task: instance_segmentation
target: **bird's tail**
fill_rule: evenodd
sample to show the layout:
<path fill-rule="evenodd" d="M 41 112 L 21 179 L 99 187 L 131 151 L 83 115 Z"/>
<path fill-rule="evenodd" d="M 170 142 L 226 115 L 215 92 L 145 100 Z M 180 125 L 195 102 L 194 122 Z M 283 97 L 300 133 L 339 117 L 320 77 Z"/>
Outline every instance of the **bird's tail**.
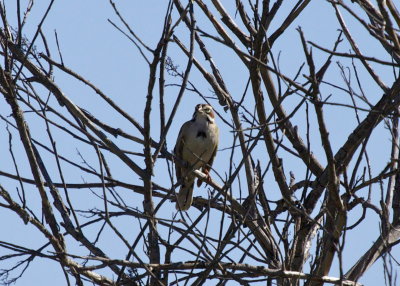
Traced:
<path fill-rule="evenodd" d="M 188 181 L 184 180 L 177 196 L 176 209 L 179 210 L 185 211 L 189 209 L 192 204 L 193 198 L 194 180 L 192 180 Z"/>

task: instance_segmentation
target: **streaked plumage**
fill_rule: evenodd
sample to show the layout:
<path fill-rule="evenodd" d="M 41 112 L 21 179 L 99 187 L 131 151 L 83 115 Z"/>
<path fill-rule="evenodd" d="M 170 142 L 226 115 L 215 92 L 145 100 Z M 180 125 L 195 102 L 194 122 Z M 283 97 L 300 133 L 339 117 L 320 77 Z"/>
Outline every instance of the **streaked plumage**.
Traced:
<path fill-rule="evenodd" d="M 184 167 L 176 163 L 176 173 L 177 179 L 181 181 L 181 187 L 177 197 L 176 209 L 187 210 L 191 206 L 193 198 L 193 190 L 195 177 L 191 171 L 201 169 L 207 176 L 214 160 L 217 150 L 219 139 L 219 129 L 215 122 L 215 115 L 211 106 L 207 104 L 198 104 L 195 108 L 192 120 L 185 122 L 182 126 L 180 130 L 174 151 L 177 157 L 186 163 Z M 198 187 L 202 182 L 198 180 Z"/>

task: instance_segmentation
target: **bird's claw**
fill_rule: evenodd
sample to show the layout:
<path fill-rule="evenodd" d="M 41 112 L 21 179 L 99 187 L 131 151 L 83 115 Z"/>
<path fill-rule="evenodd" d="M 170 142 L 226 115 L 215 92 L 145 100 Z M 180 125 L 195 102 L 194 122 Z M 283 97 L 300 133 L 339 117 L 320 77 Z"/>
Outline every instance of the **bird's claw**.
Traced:
<path fill-rule="evenodd" d="M 203 174 L 204 173 L 206 177 L 203 179 L 198 179 L 197 183 L 198 187 L 200 187 L 203 181 L 208 184 L 212 181 L 211 177 L 208 170 L 203 170 Z"/>

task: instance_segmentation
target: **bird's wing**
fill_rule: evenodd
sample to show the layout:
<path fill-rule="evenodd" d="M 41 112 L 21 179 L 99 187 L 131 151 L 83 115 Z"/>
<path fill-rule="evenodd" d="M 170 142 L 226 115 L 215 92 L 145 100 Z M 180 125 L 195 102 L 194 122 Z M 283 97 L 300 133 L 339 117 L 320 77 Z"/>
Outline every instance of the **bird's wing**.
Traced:
<path fill-rule="evenodd" d="M 208 173 L 210 170 L 212 166 L 214 160 L 216 156 L 218 145 L 216 145 L 211 156 L 209 161 L 207 163 L 202 169 L 203 169 L 203 172 Z"/>
<path fill-rule="evenodd" d="M 204 173 L 208 176 L 210 170 L 212 166 L 214 159 L 215 159 L 218 147 L 218 142 L 214 147 L 212 154 L 209 160 L 202 168 L 203 173 Z M 197 180 L 197 186 L 200 187 L 203 181 L 204 180 Z"/>
<path fill-rule="evenodd" d="M 218 141 L 217 143 L 214 147 L 212 154 L 209 160 L 205 166 L 203 167 L 203 171 L 207 173 L 209 172 L 212 166 L 214 159 L 215 159 L 218 147 Z M 217 133 L 217 138 L 219 135 L 219 131 L 217 127 L 216 131 Z"/>
<path fill-rule="evenodd" d="M 175 155 L 178 159 L 183 160 L 182 156 L 184 145 L 185 139 L 185 135 L 190 127 L 191 123 L 191 121 L 187 121 L 187 122 L 183 124 L 179 132 L 176 144 L 174 150 Z M 181 177 L 182 171 L 182 167 L 178 165 L 180 164 L 175 164 L 176 174 L 177 179 L 179 180 Z"/>

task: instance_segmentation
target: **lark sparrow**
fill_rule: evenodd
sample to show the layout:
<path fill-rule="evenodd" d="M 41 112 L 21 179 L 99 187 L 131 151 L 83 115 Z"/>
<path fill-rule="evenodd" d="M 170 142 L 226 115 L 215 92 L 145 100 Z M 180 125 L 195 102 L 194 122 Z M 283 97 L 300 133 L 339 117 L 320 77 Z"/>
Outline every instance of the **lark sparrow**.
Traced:
<path fill-rule="evenodd" d="M 209 178 L 209 171 L 216 155 L 219 139 L 219 129 L 215 122 L 215 115 L 212 106 L 207 104 L 198 104 L 195 108 L 192 120 L 188 121 L 182 125 L 179 133 L 174 151 L 176 156 L 185 163 L 184 166 L 181 164 L 176 164 L 176 173 L 177 179 L 181 181 L 181 187 L 177 198 L 176 209 L 188 210 L 192 203 L 193 199 L 193 192 L 195 176 L 191 171 L 201 169 Z M 200 186 L 202 181 L 198 180 L 197 184 Z"/>

